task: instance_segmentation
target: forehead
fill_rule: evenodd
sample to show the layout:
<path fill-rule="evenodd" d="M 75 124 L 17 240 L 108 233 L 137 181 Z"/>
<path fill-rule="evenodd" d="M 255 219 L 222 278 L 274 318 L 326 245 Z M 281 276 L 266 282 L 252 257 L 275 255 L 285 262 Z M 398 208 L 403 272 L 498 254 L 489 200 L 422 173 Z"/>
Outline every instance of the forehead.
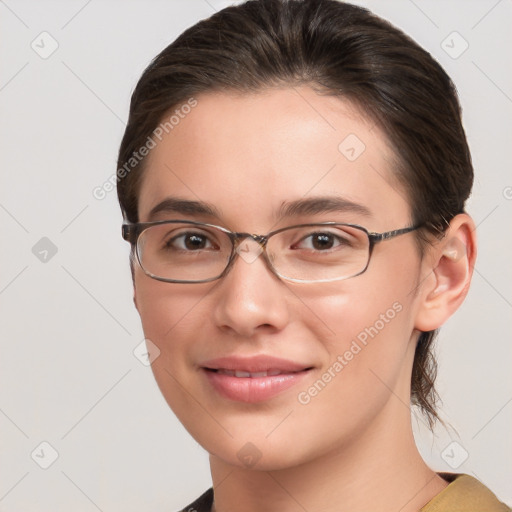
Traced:
<path fill-rule="evenodd" d="M 394 154 L 378 127 L 351 104 L 336 97 L 317 94 L 312 88 L 303 86 L 267 90 L 252 94 L 226 93 L 208 93 L 197 96 L 195 107 L 178 112 L 180 120 L 168 126 L 148 156 L 139 197 L 139 220 L 145 221 L 154 207 L 168 197 L 198 201 L 214 206 L 216 219 L 237 228 L 248 229 L 272 225 L 284 205 L 302 198 L 339 197 L 367 208 L 375 219 L 376 227 L 381 223 L 404 222 L 409 218 L 409 206 L 402 188 L 396 181 L 393 172 Z"/>

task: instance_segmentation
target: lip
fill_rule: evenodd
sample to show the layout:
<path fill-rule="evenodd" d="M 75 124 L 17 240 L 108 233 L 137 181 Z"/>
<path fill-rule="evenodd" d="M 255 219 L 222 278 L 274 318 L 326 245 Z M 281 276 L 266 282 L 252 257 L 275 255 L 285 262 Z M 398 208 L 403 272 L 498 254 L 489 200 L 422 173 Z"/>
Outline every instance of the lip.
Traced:
<path fill-rule="evenodd" d="M 209 383 L 215 391 L 225 398 L 236 401 L 248 403 L 254 403 L 269 400 L 300 382 L 310 371 L 313 367 L 291 361 L 270 356 L 260 355 L 246 358 L 236 357 L 226 357 L 214 359 L 202 363 L 201 370 Z M 255 376 L 246 376 L 238 377 L 225 373 L 221 373 L 216 370 L 224 370 L 253 373 L 281 371 L 279 375 Z"/>

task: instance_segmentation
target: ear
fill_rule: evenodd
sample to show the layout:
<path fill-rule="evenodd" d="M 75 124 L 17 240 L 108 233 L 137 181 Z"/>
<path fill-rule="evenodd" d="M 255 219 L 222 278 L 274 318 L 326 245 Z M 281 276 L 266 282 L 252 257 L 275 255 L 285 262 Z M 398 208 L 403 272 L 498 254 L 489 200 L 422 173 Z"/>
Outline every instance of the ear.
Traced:
<path fill-rule="evenodd" d="M 416 317 L 415 328 L 421 331 L 431 331 L 443 325 L 447 320 L 459 307 L 467 295 L 472 276 L 476 258 L 476 227 L 470 216 L 466 214 L 459 214 L 453 218 L 442 240 L 434 242 L 433 246 L 428 249 L 424 257 L 422 267 L 422 276 L 424 276 L 419 295 L 420 302 Z"/>

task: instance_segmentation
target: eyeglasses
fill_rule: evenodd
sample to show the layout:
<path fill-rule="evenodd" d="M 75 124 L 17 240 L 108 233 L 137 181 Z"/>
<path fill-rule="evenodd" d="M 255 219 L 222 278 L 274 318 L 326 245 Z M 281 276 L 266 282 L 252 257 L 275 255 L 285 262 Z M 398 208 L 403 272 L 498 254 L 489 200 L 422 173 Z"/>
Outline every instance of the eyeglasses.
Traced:
<path fill-rule="evenodd" d="M 238 255 L 248 263 L 252 263 L 261 253 L 269 269 L 277 276 L 291 282 L 328 282 L 346 279 L 362 274 L 368 267 L 373 248 L 375 244 L 418 229 L 419 225 L 381 233 L 370 232 L 360 225 L 332 222 L 303 224 L 282 228 L 263 235 L 234 232 L 217 225 L 185 220 L 166 220 L 146 223 L 125 223 L 122 227 L 122 237 L 132 244 L 138 264 L 148 276 L 159 281 L 174 283 L 203 283 L 217 280 L 228 273 Z"/>

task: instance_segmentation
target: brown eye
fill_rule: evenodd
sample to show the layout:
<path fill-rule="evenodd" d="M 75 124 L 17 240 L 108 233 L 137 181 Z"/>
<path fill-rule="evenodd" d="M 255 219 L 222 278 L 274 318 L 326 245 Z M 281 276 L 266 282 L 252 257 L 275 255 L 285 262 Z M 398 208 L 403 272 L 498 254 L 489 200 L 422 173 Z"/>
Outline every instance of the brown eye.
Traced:
<path fill-rule="evenodd" d="M 203 249 L 207 246 L 207 241 L 206 237 L 194 234 L 184 236 L 184 246 L 188 249 L 192 250 L 199 249 Z"/>
<path fill-rule="evenodd" d="M 333 236 L 325 233 L 320 233 L 318 234 L 312 235 L 312 239 L 311 242 L 314 249 L 321 250 L 333 248 L 332 247 L 335 241 Z"/>
<path fill-rule="evenodd" d="M 301 239 L 299 243 L 294 246 L 294 248 L 302 249 L 306 249 L 318 251 L 325 251 L 345 245 L 349 245 L 347 241 L 341 237 L 329 232 L 317 232 L 315 233 L 311 233 Z"/>
<path fill-rule="evenodd" d="M 214 248 L 214 246 L 206 235 L 199 233 L 194 233 L 186 232 L 172 238 L 166 242 L 166 248 L 171 249 L 177 249 L 187 251 L 194 251 Z"/>

